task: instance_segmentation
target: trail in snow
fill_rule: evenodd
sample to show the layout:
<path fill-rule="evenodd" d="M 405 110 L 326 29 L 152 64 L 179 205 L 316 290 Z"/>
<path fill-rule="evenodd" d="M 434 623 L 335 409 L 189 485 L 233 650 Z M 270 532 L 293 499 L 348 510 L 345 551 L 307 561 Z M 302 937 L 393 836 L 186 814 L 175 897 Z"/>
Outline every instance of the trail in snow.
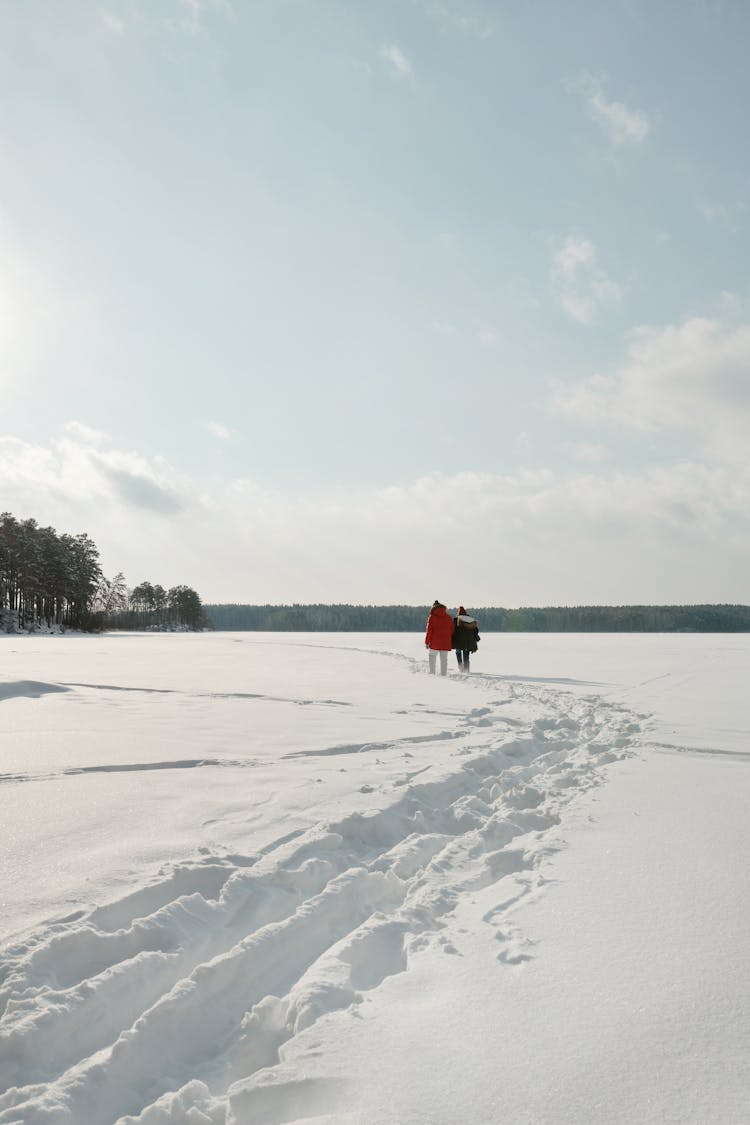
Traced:
<path fill-rule="evenodd" d="M 211 699 L 238 699 L 290 703 L 300 706 L 333 706 L 342 707 L 351 706 L 350 702 L 332 699 L 298 698 L 261 693 L 239 692 L 193 691 L 189 693 L 178 689 L 77 682 L 73 681 L 60 681 L 60 685 L 18 685 L 22 687 L 31 687 L 48 691 L 63 691 L 69 688 L 82 688 L 105 692 L 127 692 L 139 694 L 178 695 L 188 695 L 192 698 L 205 697 Z M 30 691 L 23 691 L 16 694 L 35 694 Z"/>
<path fill-rule="evenodd" d="M 604 765 L 634 751 L 643 736 L 638 718 L 618 704 L 540 686 L 496 683 L 477 675 L 473 682 L 499 693 L 486 705 L 454 719 L 454 726 L 438 734 L 342 745 L 287 756 L 299 757 L 359 754 L 424 743 L 434 748 L 434 760 L 383 785 L 360 786 L 373 807 L 353 810 L 308 831 L 289 830 L 251 854 L 213 855 L 176 865 L 119 900 L 32 933 L 4 951 L 0 969 L 0 1125 L 80 1125 L 281 1122 L 336 1106 L 337 1084 L 303 1079 L 268 1084 L 284 1045 L 325 1014 L 355 1011 L 362 997 L 395 973 L 405 973 L 423 948 L 438 943 L 448 955 L 455 951 L 443 930 L 461 897 L 514 875 L 525 895 L 543 887 L 547 834 L 571 798 L 601 781 Z M 535 954 L 506 916 L 517 896 L 507 895 L 484 919 L 498 941 L 498 960 L 511 971 Z M 531 721 L 508 714 L 509 705 L 520 702 L 537 716 Z M 171 768 L 210 764 L 191 760 L 171 763 Z"/>

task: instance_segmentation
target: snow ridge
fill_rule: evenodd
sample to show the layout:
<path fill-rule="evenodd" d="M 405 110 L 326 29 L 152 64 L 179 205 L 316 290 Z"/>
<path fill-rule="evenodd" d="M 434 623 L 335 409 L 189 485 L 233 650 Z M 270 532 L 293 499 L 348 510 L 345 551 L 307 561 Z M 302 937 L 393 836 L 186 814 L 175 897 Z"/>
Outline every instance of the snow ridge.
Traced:
<path fill-rule="evenodd" d="M 499 945 L 498 960 L 514 972 L 535 954 L 507 917 L 515 902 L 544 888 L 543 860 L 553 846 L 547 836 L 571 798 L 601 781 L 604 765 L 634 752 L 642 737 L 638 719 L 618 704 L 545 687 L 493 684 L 499 698 L 436 738 L 444 747 L 438 763 L 407 774 L 388 789 L 362 788 L 374 804 L 305 833 L 289 832 L 251 856 L 207 857 L 166 868 L 158 879 L 79 918 L 49 926 L 6 949 L 0 965 L 0 1125 L 141 1125 L 273 1123 L 330 1111 L 342 1093 L 339 1080 L 310 1080 L 284 1074 L 283 1046 L 324 1015 L 356 1009 L 363 996 L 409 966 L 428 947 L 455 953 L 445 926 L 460 897 L 512 876 L 502 902 L 484 917 Z M 508 715 L 507 704 L 521 695 L 541 716 L 525 726 Z M 382 749 L 385 742 L 334 747 L 324 753 L 342 754 Z"/>

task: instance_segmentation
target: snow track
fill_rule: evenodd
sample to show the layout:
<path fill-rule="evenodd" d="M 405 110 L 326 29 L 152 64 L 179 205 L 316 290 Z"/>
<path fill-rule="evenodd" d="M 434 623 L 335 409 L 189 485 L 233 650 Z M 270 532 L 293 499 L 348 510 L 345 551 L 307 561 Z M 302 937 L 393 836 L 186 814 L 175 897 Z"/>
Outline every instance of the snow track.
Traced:
<path fill-rule="evenodd" d="M 513 901 L 542 887 L 548 833 L 575 794 L 600 782 L 605 764 L 633 752 L 641 737 L 639 721 L 621 706 L 544 686 L 497 683 L 476 675 L 473 682 L 494 694 L 486 707 L 443 713 L 453 726 L 434 735 L 347 744 L 286 756 L 312 758 L 386 751 L 396 746 L 407 761 L 412 746 L 433 757 L 388 782 L 362 785 L 349 811 L 309 831 L 279 831 L 277 838 L 247 855 L 210 855 L 165 869 L 157 879 L 80 917 L 48 926 L 5 949 L 0 966 L 0 1125 L 130 1125 L 274 1123 L 326 1112 L 336 1103 L 337 1082 L 283 1074 L 283 1045 L 328 1013 L 355 1011 L 363 996 L 408 967 L 429 946 L 453 953 L 448 922 L 460 897 L 514 875 L 506 897 L 485 919 L 507 971 L 516 971 L 534 952 L 506 917 Z M 520 719 L 512 710 L 520 701 L 526 709 Z"/>

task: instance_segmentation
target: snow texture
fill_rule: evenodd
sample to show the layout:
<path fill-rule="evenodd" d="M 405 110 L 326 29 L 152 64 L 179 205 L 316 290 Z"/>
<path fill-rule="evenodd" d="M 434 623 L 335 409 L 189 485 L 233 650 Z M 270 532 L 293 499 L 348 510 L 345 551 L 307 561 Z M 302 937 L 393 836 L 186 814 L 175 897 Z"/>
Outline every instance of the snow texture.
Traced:
<path fill-rule="evenodd" d="M 750 992 L 744 961 L 750 941 L 750 894 L 745 873 L 750 746 L 743 696 L 750 643 L 745 637 L 486 637 L 470 676 L 429 677 L 419 640 L 413 636 L 228 635 L 6 638 L 0 642 L 0 823 L 4 824 L 0 964 L 0 1125 L 280 1125 L 290 1123 L 675 1122 L 738 1124 L 749 1119 Z"/>

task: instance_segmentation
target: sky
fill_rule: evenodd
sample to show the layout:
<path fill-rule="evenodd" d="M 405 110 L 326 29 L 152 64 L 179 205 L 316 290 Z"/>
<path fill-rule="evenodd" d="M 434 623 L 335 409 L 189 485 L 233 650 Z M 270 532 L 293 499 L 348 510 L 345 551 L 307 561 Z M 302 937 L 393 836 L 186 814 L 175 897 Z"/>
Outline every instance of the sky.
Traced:
<path fill-rule="evenodd" d="M 5 0 L 0 9 L 0 510 L 95 539 L 106 575 L 195 587 L 205 601 L 520 605 L 750 602 L 750 149 L 748 145 L 750 6 L 738 0 L 383 0 L 65 0 Z"/>

